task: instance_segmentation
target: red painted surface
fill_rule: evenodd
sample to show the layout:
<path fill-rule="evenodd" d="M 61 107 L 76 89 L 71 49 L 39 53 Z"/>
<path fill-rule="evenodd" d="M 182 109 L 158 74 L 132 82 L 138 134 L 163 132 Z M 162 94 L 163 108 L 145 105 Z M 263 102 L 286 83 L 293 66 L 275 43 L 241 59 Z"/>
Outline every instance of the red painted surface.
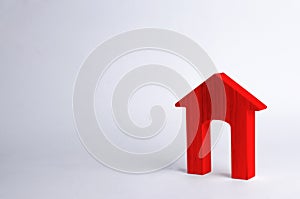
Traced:
<path fill-rule="evenodd" d="M 176 107 L 186 107 L 187 141 L 187 172 L 193 174 L 205 174 L 211 171 L 210 132 L 210 122 L 213 120 L 221 120 L 230 124 L 231 128 L 231 166 L 232 178 L 243 179 L 249 179 L 255 176 L 255 111 L 266 109 L 266 105 L 264 104 L 251 94 L 234 81 L 224 73 L 219 73 L 213 75 L 178 102 L 176 103 Z M 207 155 L 204 151 L 208 151 Z"/>

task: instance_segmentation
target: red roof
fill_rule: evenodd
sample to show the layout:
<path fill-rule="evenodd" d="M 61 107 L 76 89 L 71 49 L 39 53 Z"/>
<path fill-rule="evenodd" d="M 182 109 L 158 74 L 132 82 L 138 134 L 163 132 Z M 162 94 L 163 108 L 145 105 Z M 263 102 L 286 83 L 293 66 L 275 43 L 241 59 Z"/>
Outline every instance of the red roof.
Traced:
<path fill-rule="evenodd" d="M 234 90 L 242 96 L 251 104 L 252 104 L 256 111 L 257 110 L 262 110 L 267 108 L 267 106 L 250 93 L 245 89 L 228 76 L 224 73 L 216 73 L 210 77 L 204 82 L 196 88 L 196 89 L 202 85 L 209 81 L 211 81 L 216 78 L 221 79 L 225 85 L 226 85 Z M 179 106 L 180 101 L 176 103 L 176 106 Z M 187 94 L 184 98 L 188 96 Z"/>

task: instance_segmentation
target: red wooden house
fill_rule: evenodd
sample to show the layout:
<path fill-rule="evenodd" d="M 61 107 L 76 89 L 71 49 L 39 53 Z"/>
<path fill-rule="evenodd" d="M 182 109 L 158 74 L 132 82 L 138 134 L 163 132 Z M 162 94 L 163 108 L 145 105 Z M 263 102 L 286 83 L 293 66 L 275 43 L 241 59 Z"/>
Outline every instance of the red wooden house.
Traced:
<path fill-rule="evenodd" d="M 266 109 L 266 105 L 260 101 L 224 73 L 219 73 L 213 75 L 175 104 L 178 107 L 186 107 L 187 133 L 187 172 L 193 174 L 205 174 L 211 171 L 210 133 L 210 122 L 213 120 L 221 120 L 227 122 L 231 127 L 231 166 L 232 178 L 244 179 L 248 179 L 255 176 L 255 111 Z M 203 154 L 199 154 L 200 150 L 207 148 L 209 153 Z M 204 140 L 210 141 L 206 144 Z"/>

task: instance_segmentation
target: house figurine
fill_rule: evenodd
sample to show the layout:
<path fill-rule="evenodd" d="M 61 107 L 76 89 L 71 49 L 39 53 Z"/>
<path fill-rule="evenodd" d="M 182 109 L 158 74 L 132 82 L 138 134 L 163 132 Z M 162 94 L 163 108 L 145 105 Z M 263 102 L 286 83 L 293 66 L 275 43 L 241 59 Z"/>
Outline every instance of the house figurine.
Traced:
<path fill-rule="evenodd" d="M 213 75 L 175 104 L 176 107 L 186 107 L 187 143 L 187 172 L 191 174 L 198 174 L 203 175 L 211 171 L 210 128 L 210 122 L 213 120 L 221 120 L 227 122 L 231 127 L 231 174 L 232 178 L 247 180 L 255 176 L 255 111 L 266 109 L 268 107 L 264 104 L 224 73 L 218 73 Z M 202 151 L 209 151 L 205 154 L 201 154 L 200 147 Z"/>

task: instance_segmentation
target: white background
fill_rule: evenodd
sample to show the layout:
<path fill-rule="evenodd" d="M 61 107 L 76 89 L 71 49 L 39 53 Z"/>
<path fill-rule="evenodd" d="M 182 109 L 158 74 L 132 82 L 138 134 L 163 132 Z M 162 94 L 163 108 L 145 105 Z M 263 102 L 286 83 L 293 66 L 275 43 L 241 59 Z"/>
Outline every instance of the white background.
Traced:
<path fill-rule="evenodd" d="M 300 39 L 300 2 L 288 0 L 234 0 L 156 1 L 150 0 L 120 1 L 41 1 L 37 0 L 27 1 L 1 0 L 0 5 L 0 175 L 0 198 L 129 198 L 299 198 L 300 161 L 299 157 L 300 143 L 298 119 L 300 97 L 299 93 Z M 234 180 L 230 178 L 229 135 L 229 128 L 225 129 L 220 141 L 213 152 L 213 172 L 204 176 L 187 175 L 185 171 L 185 161 L 184 157 L 166 169 L 148 174 L 136 175 L 121 173 L 107 168 L 92 158 L 83 147 L 77 135 L 73 120 L 72 109 L 72 95 L 74 82 L 81 65 L 92 50 L 99 44 L 112 36 L 126 31 L 145 27 L 170 29 L 186 35 L 201 45 L 212 59 L 219 70 L 225 72 L 264 102 L 269 108 L 256 114 L 257 176 L 249 181 Z"/>

